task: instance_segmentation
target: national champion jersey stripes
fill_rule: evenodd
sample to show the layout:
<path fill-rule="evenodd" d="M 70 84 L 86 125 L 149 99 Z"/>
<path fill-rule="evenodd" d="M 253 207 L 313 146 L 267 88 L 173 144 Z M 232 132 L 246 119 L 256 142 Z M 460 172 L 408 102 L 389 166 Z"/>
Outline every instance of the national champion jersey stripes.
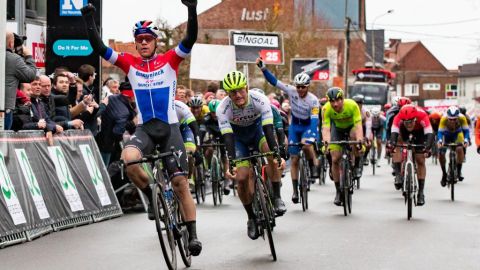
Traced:
<path fill-rule="evenodd" d="M 180 43 L 177 47 L 168 51 L 164 54 L 156 55 L 149 59 L 145 59 L 126 53 L 118 53 L 109 47 L 104 56 L 106 60 L 122 69 L 127 74 L 134 93 L 138 111 L 138 124 L 144 123 L 154 118 L 170 124 L 179 122 L 175 109 L 174 101 L 177 84 L 177 76 L 179 64 L 191 51 Z"/>

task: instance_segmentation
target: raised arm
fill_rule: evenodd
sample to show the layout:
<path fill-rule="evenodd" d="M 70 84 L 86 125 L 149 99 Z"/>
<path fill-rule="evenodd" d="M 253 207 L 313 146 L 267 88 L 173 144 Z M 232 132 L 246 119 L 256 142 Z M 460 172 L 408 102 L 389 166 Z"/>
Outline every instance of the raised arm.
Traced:
<path fill-rule="evenodd" d="M 196 8 L 197 4 L 197 0 L 182 0 L 182 3 L 188 8 L 188 12 L 187 31 L 185 38 L 181 41 L 181 44 L 185 47 L 189 49 L 192 49 L 195 42 L 196 42 L 198 33 L 198 29 L 197 12 Z"/>
<path fill-rule="evenodd" d="M 95 7 L 90 3 L 81 9 L 82 16 L 86 26 L 89 41 L 92 46 L 93 50 L 97 53 L 103 58 L 106 54 L 107 50 L 107 46 L 103 42 L 101 38 L 94 20 L 94 15 L 96 11 Z"/>

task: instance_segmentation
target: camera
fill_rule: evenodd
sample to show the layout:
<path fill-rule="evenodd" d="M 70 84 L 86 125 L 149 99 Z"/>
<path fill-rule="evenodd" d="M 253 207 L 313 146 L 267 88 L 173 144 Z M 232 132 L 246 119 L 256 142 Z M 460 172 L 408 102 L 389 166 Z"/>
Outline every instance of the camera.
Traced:
<path fill-rule="evenodd" d="M 20 36 L 14 33 L 14 52 L 19 55 L 23 56 L 23 48 L 24 44 L 27 39 L 27 37 L 25 36 Z"/>

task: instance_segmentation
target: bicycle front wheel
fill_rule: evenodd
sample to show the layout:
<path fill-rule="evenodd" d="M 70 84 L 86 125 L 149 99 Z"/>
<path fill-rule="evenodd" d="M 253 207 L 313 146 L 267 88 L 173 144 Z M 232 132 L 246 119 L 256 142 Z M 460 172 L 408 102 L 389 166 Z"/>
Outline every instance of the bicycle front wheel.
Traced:
<path fill-rule="evenodd" d="M 449 165 L 449 169 L 448 180 L 450 188 L 451 201 L 454 201 L 455 199 L 454 193 L 456 177 L 456 173 L 455 163 L 451 160 L 450 159 Z"/>
<path fill-rule="evenodd" d="M 182 225 L 184 222 L 184 220 L 181 214 L 180 208 L 178 204 L 178 200 L 179 199 L 175 198 L 175 216 L 176 222 L 175 222 L 177 229 L 180 234 L 178 236 L 176 241 L 178 248 L 180 254 L 183 262 L 186 267 L 190 267 L 191 265 L 192 257 L 188 248 L 189 238 L 188 230 L 187 230 L 186 226 Z"/>
<path fill-rule="evenodd" d="M 212 157 L 210 171 L 212 187 L 212 194 L 213 200 L 215 207 L 217 204 L 217 200 L 219 200 L 219 191 L 218 187 L 220 179 L 217 173 L 217 166 L 218 166 L 216 156 Z"/>
<path fill-rule="evenodd" d="M 269 197 L 262 180 L 257 178 L 256 182 L 256 186 L 258 193 L 258 198 L 263 217 L 262 224 L 263 229 L 266 231 L 270 249 L 272 256 L 274 261 L 278 260 L 277 259 L 272 232 L 272 225 L 274 222 L 274 217 L 272 214 L 272 209 L 271 203 Z"/>
<path fill-rule="evenodd" d="M 308 185 L 308 181 L 306 171 L 307 167 L 302 156 L 299 160 L 300 184 L 300 194 L 302 206 L 303 211 L 306 211 L 308 208 L 308 190 L 307 192 Z"/>
<path fill-rule="evenodd" d="M 349 191 L 348 184 L 348 177 L 349 171 L 348 160 L 343 160 L 341 165 L 340 180 L 340 186 L 342 194 L 344 215 L 347 216 L 349 212 L 348 209 L 348 195 Z"/>
<path fill-rule="evenodd" d="M 407 219 L 410 220 L 412 216 L 413 206 L 413 174 L 414 172 L 412 164 L 407 164 L 406 168 L 405 169 L 405 179 L 406 191 L 407 211 Z"/>
<path fill-rule="evenodd" d="M 163 188 L 160 184 L 156 183 L 153 190 L 153 207 L 155 218 L 156 227 L 158 236 L 164 259 L 167 265 L 168 269 L 172 270 L 177 268 L 176 255 L 176 245 L 172 229 L 174 225 L 171 219 L 171 214 L 169 208 L 167 204 L 170 203 L 165 200 Z"/>

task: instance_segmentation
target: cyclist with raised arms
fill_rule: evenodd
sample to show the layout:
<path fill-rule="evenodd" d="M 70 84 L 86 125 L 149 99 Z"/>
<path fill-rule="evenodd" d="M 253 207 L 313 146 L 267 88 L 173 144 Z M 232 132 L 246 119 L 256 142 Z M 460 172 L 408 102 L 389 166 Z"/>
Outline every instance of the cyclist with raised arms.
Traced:
<path fill-rule="evenodd" d="M 342 206 L 342 199 L 340 185 L 340 171 L 341 151 L 342 149 L 340 145 L 330 144 L 330 141 L 352 140 L 357 141 L 363 141 L 362 119 L 359 107 L 355 101 L 351 99 L 344 99 L 344 93 L 342 89 L 338 87 L 333 87 L 328 89 L 326 95 L 329 101 L 322 107 L 322 121 L 323 119 L 322 130 L 323 140 L 327 145 L 332 159 L 331 172 L 336 190 L 336 195 L 333 203 L 338 206 Z M 358 171 L 358 167 L 363 165 L 358 162 L 363 153 L 355 146 L 353 150 L 355 158 L 355 171 Z"/>
<path fill-rule="evenodd" d="M 288 134 L 288 138 L 289 144 L 301 143 L 310 145 L 303 147 L 305 153 L 309 164 L 312 178 L 319 178 L 318 170 L 319 166 L 315 151 L 313 144 L 319 140 L 318 124 L 319 118 L 319 105 L 318 98 L 309 92 L 310 78 L 308 74 L 304 73 L 297 74 L 294 78 L 294 86 L 285 84 L 277 79 L 266 67 L 262 59 L 258 57 L 256 61 L 258 67 L 262 70 L 264 76 L 269 83 L 275 87 L 280 89 L 288 95 L 291 105 L 291 119 Z M 291 156 L 291 175 L 293 188 L 292 203 L 299 203 L 298 175 L 299 157 L 300 148 L 296 146 L 290 146 L 288 150 Z"/>
<path fill-rule="evenodd" d="M 439 124 L 437 140 L 439 152 L 439 159 L 442 172 L 441 186 L 445 187 L 447 183 L 447 174 L 445 166 L 446 162 L 445 156 L 447 149 L 443 144 L 456 143 L 460 144 L 456 149 L 457 156 L 456 164 L 457 166 L 458 180 L 463 181 L 463 177 L 461 172 L 464 156 L 463 148 L 468 146 L 470 139 L 470 129 L 466 117 L 462 114 L 460 112 L 459 108 L 455 106 L 450 106 L 440 120 Z"/>
<path fill-rule="evenodd" d="M 179 169 L 174 157 L 165 159 L 165 163 L 172 180 L 174 190 L 180 200 L 186 226 L 189 233 L 189 249 L 192 255 L 196 256 L 200 254 L 202 247 L 201 242 L 197 239 L 196 226 L 196 208 L 190 192 L 186 175 L 188 171 L 184 146 L 180 134 L 178 119 L 175 111 L 174 100 L 176 88 L 178 67 L 183 60 L 190 52 L 197 38 L 198 28 L 196 7 L 198 0 L 181 0 L 188 10 L 187 34 L 179 45 L 163 54 L 156 54 L 158 30 L 151 21 L 139 21 L 134 26 L 133 32 L 136 47 L 139 57 L 126 53 L 119 53 L 104 45 L 97 29 L 94 18 L 95 9 L 93 5 L 89 4 L 81 9 L 82 15 L 85 22 L 89 40 L 93 50 L 106 60 L 119 67 L 126 73 L 133 88 L 138 111 L 138 126 L 134 134 L 126 144 L 122 152 L 122 158 L 126 163 L 140 159 L 145 155 L 151 154 L 157 144 L 161 152 L 168 152 L 172 146 L 181 153 L 180 157 L 181 169 Z M 152 201 L 152 191 L 149 185 L 149 177 L 139 164 L 127 166 L 127 175 L 142 192 Z M 154 219 L 152 208 L 150 204 L 149 211 L 149 218 Z"/>
<path fill-rule="evenodd" d="M 409 140 L 410 135 L 413 135 L 413 144 L 424 144 L 425 153 L 415 153 L 415 162 L 417 166 L 417 172 L 419 188 L 417 196 L 417 205 L 421 206 L 425 204 L 424 190 L 426 173 L 425 158 L 428 156 L 434 141 L 434 138 L 428 115 L 426 112 L 411 104 L 409 104 L 402 107 L 398 114 L 394 117 L 391 133 L 390 141 L 388 144 L 388 148 L 393 149 L 397 143 L 397 141 L 406 142 Z M 403 179 L 400 175 L 400 167 L 395 167 L 396 173 L 395 186 L 397 190 L 401 189 L 403 185 Z M 401 152 L 398 147 L 393 156 L 393 162 L 400 164 L 402 160 Z"/>
<path fill-rule="evenodd" d="M 273 122 L 273 116 L 268 98 L 260 93 L 253 91 L 248 91 L 247 80 L 244 74 L 238 71 L 232 71 L 226 75 L 223 81 L 223 89 L 227 90 L 227 95 L 221 102 L 216 111 L 217 116 L 220 129 L 226 144 L 227 156 L 230 161 L 239 158 L 247 157 L 250 155 L 249 148 L 262 152 L 268 152 L 271 150 L 278 153 L 278 146 L 275 138 Z M 235 169 L 232 173 L 227 165 L 226 177 L 237 181 L 239 197 L 248 215 L 247 230 L 248 236 L 252 239 L 257 239 L 259 235 L 255 221 L 255 217 L 252 206 L 253 194 L 253 180 L 251 179 L 250 166 L 249 161 L 237 163 Z M 286 211 L 285 205 L 281 198 L 281 180 L 277 163 L 271 155 L 268 159 L 267 173 L 271 181 L 274 195 L 274 206 L 275 212 L 279 215 L 283 215 Z"/>

